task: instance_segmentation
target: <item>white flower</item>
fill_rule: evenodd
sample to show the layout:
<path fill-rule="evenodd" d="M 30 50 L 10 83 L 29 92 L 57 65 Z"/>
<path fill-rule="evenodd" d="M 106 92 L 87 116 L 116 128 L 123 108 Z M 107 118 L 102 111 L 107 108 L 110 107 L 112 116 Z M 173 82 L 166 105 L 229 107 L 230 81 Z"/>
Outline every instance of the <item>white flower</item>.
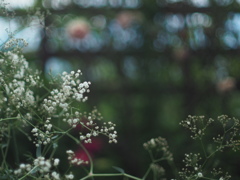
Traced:
<path fill-rule="evenodd" d="M 51 172 L 53 173 L 51 174 L 54 179 L 59 180 L 60 179 L 59 174 L 54 171 L 55 172 Z"/>
<path fill-rule="evenodd" d="M 37 128 L 33 128 L 31 132 L 34 133 L 35 133 L 39 130 Z"/>
<path fill-rule="evenodd" d="M 199 177 L 203 177 L 203 175 L 200 171 L 197 175 Z"/>
<path fill-rule="evenodd" d="M 74 175 L 72 174 L 68 174 L 70 175 L 66 175 L 64 176 L 68 179 L 73 179 L 74 177 Z"/>
<path fill-rule="evenodd" d="M 20 169 L 23 169 L 27 166 L 25 164 L 20 164 Z"/>
<path fill-rule="evenodd" d="M 55 160 L 54 158 L 54 166 L 58 166 L 60 161 L 57 157 Z"/>

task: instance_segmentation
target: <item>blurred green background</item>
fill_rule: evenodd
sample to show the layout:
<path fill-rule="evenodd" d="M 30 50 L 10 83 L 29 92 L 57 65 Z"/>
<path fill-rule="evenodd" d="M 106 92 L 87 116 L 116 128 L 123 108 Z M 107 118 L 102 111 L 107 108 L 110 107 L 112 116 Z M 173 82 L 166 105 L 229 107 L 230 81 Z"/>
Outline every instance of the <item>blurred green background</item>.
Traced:
<path fill-rule="evenodd" d="M 7 36 L 6 27 L 11 31 L 19 30 L 15 36 L 24 38 L 29 42 L 29 46 L 24 50 L 25 55 L 32 65 L 42 70 L 46 75 L 50 71 L 54 74 L 73 70 L 82 69 L 84 79 L 92 82 L 89 100 L 85 106 L 89 108 L 95 106 L 99 109 L 106 121 L 111 121 L 117 124 L 118 136 L 118 145 L 105 145 L 95 158 L 96 165 L 99 171 L 104 171 L 113 165 L 121 167 L 128 173 L 141 177 L 144 173 L 150 161 L 141 144 L 153 137 L 163 136 L 167 139 L 177 165 L 181 166 L 181 158 L 193 148 L 187 132 L 178 123 L 189 115 L 203 115 L 214 118 L 222 114 L 226 114 L 230 116 L 240 117 L 240 95 L 239 90 L 240 70 L 240 0 L 34 0 L 19 0 L 19 2 L 10 1 L 10 7 L 15 10 L 16 16 L 12 19 L 0 16 L 0 39 L 3 43 Z M 237 179 L 240 175 L 237 169 L 240 164 L 238 152 L 225 159 L 226 167 L 236 167 L 229 170 Z M 36 7 L 45 15 L 47 9 L 51 14 L 43 18 L 38 18 L 42 15 L 36 14 Z M 26 26 L 30 21 L 30 25 Z"/>

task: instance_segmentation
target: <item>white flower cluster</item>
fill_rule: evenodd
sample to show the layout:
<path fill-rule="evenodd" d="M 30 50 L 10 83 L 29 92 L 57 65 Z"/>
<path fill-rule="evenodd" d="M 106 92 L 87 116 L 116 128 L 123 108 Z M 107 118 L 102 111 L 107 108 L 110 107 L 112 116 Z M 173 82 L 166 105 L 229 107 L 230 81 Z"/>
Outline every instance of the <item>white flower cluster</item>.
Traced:
<path fill-rule="evenodd" d="M 66 152 L 68 156 L 68 159 L 70 164 L 79 165 L 84 164 L 88 164 L 88 161 L 85 161 L 76 157 L 74 152 L 71 150 L 67 150 Z"/>
<path fill-rule="evenodd" d="M 25 40 L 21 38 L 17 38 L 17 39 L 13 37 L 13 35 L 11 34 L 8 35 L 12 36 L 6 43 L 5 42 L 2 48 L 2 49 L 6 51 L 6 50 L 8 51 L 12 50 L 10 51 L 19 50 L 20 50 L 28 45 L 28 44 Z"/>
<path fill-rule="evenodd" d="M 36 137 L 36 138 L 34 142 L 33 143 L 37 146 L 35 147 L 40 147 L 38 146 L 42 144 L 44 145 L 48 145 L 46 144 L 50 143 L 52 134 L 51 132 L 52 128 L 53 125 L 50 122 L 51 118 L 47 118 L 46 123 L 44 125 L 43 129 L 41 130 L 35 127 L 33 128 L 31 132 L 34 134 L 32 135 Z"/>
<path fill-rule="evenodd" d="M 169 149 L 169 147 L 166 139 L 161 137 L 157 137 L 159 138 L 153 138 L 148 141 L 147 142 L 143 144 L 143 147 L 148 151 L 162 151 L 162 158 L 170 161 L 173 161 L 173 156 Z"/>
<path fill-rule="evenodd" d="M 104 125 L 99 125 L 99 121 L 102 120 L 102 116 L 101 115 L 95 107 L 88 115 L 86 114 L 83 115 L 83 120 L 79 122 L 82 128 L 82 130 L 80 133 L 80 140 L 84 141 L 84 143 L 90 143 L 92 142 L 91 138 L 94 137 L 98 136 L 99 134 L 103 134 L 109 137 L 109 143 L 113 143 L 111 142 L 117 143 L 117 132 L 115 129 L 115 124 L 111 122 L 106 123 L 105 121 L 103 124 Z M 69 119 L 67 120 L 68 122 L 69 120 Z M 66 121 L 66 119 L 64 120 Z M 86 133 L 85 131 L 86 129 Z"/>
<path fill-rule="evenodd" d="M 43 157 L 39 157 L 33 160 L 35 161 L 33 162 L 34 166 L 38 167 L 39 168 L 39 172 L 42 173 L 46 173 L 50 172 L 50 170 L 52 166 L 51 161 L 47 159 L 46 159 Z"/>
<path fill-rule="evenodd" d="M 41 157 L 37 157 L 39 158 L 34 159 L 32 164 L 23 164 L 25 163 L 20 164 L 19 169 L 15 170 L 14 173 L 14 174 L 19 176 L 23 175 L 27 173 L 32 173 L 32 174 L 36 173 L 40 173 L 43 178 L 51 179 L 56 180 L 60 180 L 60 176 L 57 172 L 52 170 L 53 167 L 57 167 L 58 166 L 60 161 L 58 158 L 50 160 L 40 156 Z"/>
<path fill-rule="evenodd" d="M 108 136 L 109 138 L 109 143 L 117 143 L 117 139 L 116 141 L 117 135 L 117 131 L 115 131 L 115 127 L 116 125 L 111 122 L 107 122 L 109 123 L 104 123 L 104 125 L 100 131 L 102 133 Z"/>
<path fill-rule="evenodd" d="M 16 110 L 22 107 L 29 109 L 36 107 L 36 99 L 32 90 L 32 87 L 41 86 L 40 78 L 39 76 L 39 72 L 31 72 L 30 68 L 28 67 L 28 63 L 23 56 L 18 54 L 10 51 L 0 54 L 0 85 L 2 88 L 1 94 L 3 95 L 1 103 L 3 107 L 7 107 L 7 109 L 1 109 L 9 113 L 7 116 L 11 116 L 19 110 Z"/>
<path fill-rule="evenodd" d="M 87 114 L 86 112 L 82 113 L 76 110 L 75 112 L 68 113 L 63 114 L 63 121 L 68 123 L 68 124 L 74 128 L 80 123 L 81 125 L 85 126 L 92 126 L 97 124 L 93 122 L 95 121 L 99 121 L 103 119 L 101 115 L 97 110 L 95 107 L 91 112 Z M 86 123 L 83 122 L 86 121 Z"/>
<path fill-rule="evenodd" d="M 44 99 L 43 108 L 50 114 L 52 114 L 56 113 L 57 109 L 60 108 L 65 112 L 69 110 L 69 104 L 73 101 L 84 102 L 87 100 L 87 96 L 84 96 L 84 93 L 89 92 L 89 88 L 90 82 L 81 82 L 79 78 L 80 74 L 81 76 L 81 72 L 79 69 L 77 72 L 71 71 L 71 73 L 63 72 L 61 77 L 62 81 L 62 84 L 60 89 L 55 89 L 51 91 L 51 94 L 48 98 Z"/>
<path fill-rule="evenodd" d="M 80 136 L 80 140 L 83 140 L 85 144 L 86 143 L 90 143 L 92 142 L 91 137 L 94 137 L 99 135 L 100 133 L 105 135 L 109 137 L 109 143 L 113 143 L 111 142 L 117 143 L 117 131 L 113 130 L 115 129 L 115 124 L 111 123 L 113 122 L 104 123 L 104 125 L 102 127 L 98 126 L 91 121 L 90 122 L 85 124 L 82 121 L 81 123 L 85 128 L 86 126 L 88 130 L 89 128 L 89 132 L 84 135 L 81 131 Z M 96 125 L 96 126 L 92 128 L 89 126 L 94 126 L 92 125 Z"/>
<path fill-rule="evenodd" d="M 33 142 L 39 149 L 42 147 L 50 151 L 51 145 L 51 140 L 54 139 L 53 134 L 68 133 L 72 133 L 64 128 L 58 127 L 59 122 L 53 122 L 60 119 L 67 123 L 72 128 L 82 127 L 79 133 L 80 140 L 86 143 L 92 143 L 92 138 L 101 134 L 105 135 L 109 137 L 109 143 L 117 143 L 117 132 L 115 129 L 115 125 L 111 122 L 101 124 L 102 116 L 95 108 L 91 113 L 81 112 L 79 106 L 79 102 L 84 102 L 88 99 L 85 94 L 90 92 L 89 87 L 91 83 L 86 81 L 80 81 L 79 76 L 82 75 L 81 70 L 62 73 L 61 78 L 53 81 L 54 89 L 49 91 L 50 95 L 44 98 L 35 94 L 40 88 L 45 87 L 40 79 L 40 73 L 29 68 L 29 64 L 21 54 L 20 45 L 26 45 L 24 41 L 12 39 L 1 47 L 5 52 L 0 51 L 0 88 L 0 112 L 1 116 L 0 127 L 0 142 L 10 137 L 8 130 L 11 128 L 19 127 L 19 132 L 22 132 L 31 141 L 34 136 Z M 38 157 L 28 164 L 20 164 L 19 168 L 12 172 L 18 177 L 23 176 L 41 177 L 40 178 L 57 180 L 62 178 L 67 179 L 74 179 L 73 173 L 68 173 L 61 176 L 55 169 L 59 164 L 60 159 L 45 159 L 45 157 Z M 69 150 L 67 153 L 70 164 L 79 165 L 89 163 L 87 161 L 77 158 L 73 151 Z M 10 123 L 16 123 L 13 127 Z M 27 133 L 32 133 L 32 136 Z M 58 84 L 61 86 L 56 87 Z M 27 129 L 22 129 L 24 127 Z"/>
<path fill-rule="evenodd" d="M 0 144 L 2 142 L 4 135 L 5 133 L 6 135 L 7 129 L 8 131 L 7 124 L 6 123 L 1 123 L 0 126 Z"/>
<path fill-rule="evenodd" d="M 24 174 L 26 172 L 30 172 L 32 169 L 32 165 L 30 164 L 22 164 L 24 163 L 20 164 L 19 169 L 15 170 L 14 173 L 14 174 L 19 175 Z"/>

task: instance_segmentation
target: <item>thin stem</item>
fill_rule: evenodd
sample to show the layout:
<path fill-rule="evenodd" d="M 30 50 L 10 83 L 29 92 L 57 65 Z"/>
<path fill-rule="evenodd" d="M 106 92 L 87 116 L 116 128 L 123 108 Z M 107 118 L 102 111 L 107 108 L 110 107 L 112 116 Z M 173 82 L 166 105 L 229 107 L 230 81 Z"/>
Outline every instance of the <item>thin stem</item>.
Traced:
<path fill-rule="evenodd" d="M 22 118 L 29 124 L 33 127 L 35 127 L 32 123 L 25 118 L 19 110 L 18 111 L 21 116 L 21 118 Z"/>
<path fill-rule="evenodd" d="M 37 168 L 39 167 L 37 166 L 36 166 L 32 169 L 26 174 L 19 179 L 20 180 L 22 180 L 29 175 Z"/>
<path fill-rule="evenodd" d="M 126 177 L 136 180 L 144 180 L 142 179 L 137 177 L 124 173 L 109 174 L 91 174 L 90 172 L 90 174 L 80 179 L 80 180 L 84 180 L 88 179 L 92 177 L 107 177 L 122 176 Z"/>
<path fill-rule="evenodd" d="M 88 172 L 92 174 L 93 172 L 93 161 L 91 157 L 91 156 L 87 150 L 82 144 L 80 141 L 79 144 L 84 151 L 87 155 L 90 162 L 90 172 Z"/>
<path fill-rule="evenodd" d="M 208 156 L 207 155 L 206 159 L 203 164 L 202 167 L 203 168 L 207 162 L 211 157 L 212 156 L 222 148 L 219 148 L 217 149 Z"/>
<path fill-rule="evenodd" d="M 148 150 L 151 160 L 152 161 L 154 161 L 154 157 L 153 156 L 152 151 L 150 151 Z"/>
<path fill-rule="evenodd" d="M 145 180 L 149 173 L 150 173 L 151 169 L 151 164 L 150 164 L 147 170 L 142 179 Z"/>
<path fill-rule="evenodd" d="M 26 136 L 29 140 L 30 142 L 32 140 L 30 136 L 20 128 L 18 126 L 17 129 L 19 131 Z"/>
<path fill-rule="evenodd" d="M 43 86 L 44 89 L 48 91 L 48 93 L 52 93 L 50 92 L 52 91 L 45 86 Z M 47 94 L 46 96 L 48 96 Z"/>
<path fill-rule="evenodd" d="M 4 163 L 6 165 L 6 169 L 7 167 L 6 163 L 7 165 L 6 160 L 7 156 L 10 142 L 11 137 L 10 139 L 11 134 L 10 136 L 11 130 L 10 132 L 10 128 L 8 125 L 8 136 L 7 140 L 8 139 L 7 141 L 5 153 L 1 147 L 2 151 L 3 157 L 3 159 L 1 167 L 4 167 Z"/>
<path fill-rule="evenodd" d="M 15 158 L 17 165 L 19 162 L 19 153 L 16 139 L 16 135 L 15 130 L 12 130 L 13 142 L 15 157 Z"/>
<path fill-rule="evenodd" d="M 57 149 L 58 148 L 54 148 L 53 151 L 52 151 L 50 156 L 49 159 L 53 159 L 52 158 L 55 153 Z"/>
<path fill-rule="evenodd" d="M 202 177 L 202 179 L 212 180 L 216 180 L 218 179 L 214 179 L 206 177 Z"/>
<path fill-rule="evenodd" d="M 55 134 L 60 134 L 62 135 L 58 137 L 52 142 L 55 143 L 53 142 L 58 142 L 60 138 L 61 139 L 64 135 L 65 137 L 65 133 L 66 135 L 72 128 L 68 129 L 67 131 L 61 132 L 55 132 Z M 46 145 L 43 150 L 43 153 L 41 154 L 46 155 L 47 153 L 51 148 L 51 146 L 47 146 L 47 147 L 46 149 Z M 60 129 L 54 126 L 54 128 L 59 130 Z"/>
<path fill-rule="evenodd" d="M 1 169 L 4 169 L 4 161 L 5 163 L 4 159 L 4 155 L 5 157 L 3 150 L 3 148 L 1 148 L 1 152 L 3 159 L 1 166 Z"/>
<path fill-rule="evenodd" d="M 84 147 L 80 141 L 81 140 L 79 140 L 70 134 L 68 133 L 65 134 L 72 139 L 78 144 L 79 144 L 84 151 L 87 155 L 90 162 L 90 173 L 94 172 L 93 171 L 93 162 L 91 157 L 89 153 L 85 147 Z M 58 127 L 57 129 L 61 131 L 60 127 L 59 129 Z"/>
<path fill-rule="evenodd" d="M 168 159 L 163 157 L 158 159 L 153 160 L 154 164 L 155 163 Z"/>
<path fill-rule="evenodd" d="M 205 158 L 207 158 L 207 154 L 203 144 L 202 137 L 200 140 L 202 149 L 203 149 L 204 154 Z"/>
<path fill-rule="evenodd" d="M 0 123 L 1 121 L 14 120 L 19 119 L 19 117 L 10 117 L 8 118 L 0 119 Z"/>

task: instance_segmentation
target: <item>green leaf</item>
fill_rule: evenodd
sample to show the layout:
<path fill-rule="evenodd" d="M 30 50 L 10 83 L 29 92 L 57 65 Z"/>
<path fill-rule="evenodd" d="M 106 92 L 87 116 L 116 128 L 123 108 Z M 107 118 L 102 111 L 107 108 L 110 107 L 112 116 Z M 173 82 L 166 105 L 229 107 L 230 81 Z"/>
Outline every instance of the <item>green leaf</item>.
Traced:
<path fill-rule="evenodd" d="M 51 139 L 53 140 L 57 138 L 59 136 L 57 135 L 53 136 Z"/>

